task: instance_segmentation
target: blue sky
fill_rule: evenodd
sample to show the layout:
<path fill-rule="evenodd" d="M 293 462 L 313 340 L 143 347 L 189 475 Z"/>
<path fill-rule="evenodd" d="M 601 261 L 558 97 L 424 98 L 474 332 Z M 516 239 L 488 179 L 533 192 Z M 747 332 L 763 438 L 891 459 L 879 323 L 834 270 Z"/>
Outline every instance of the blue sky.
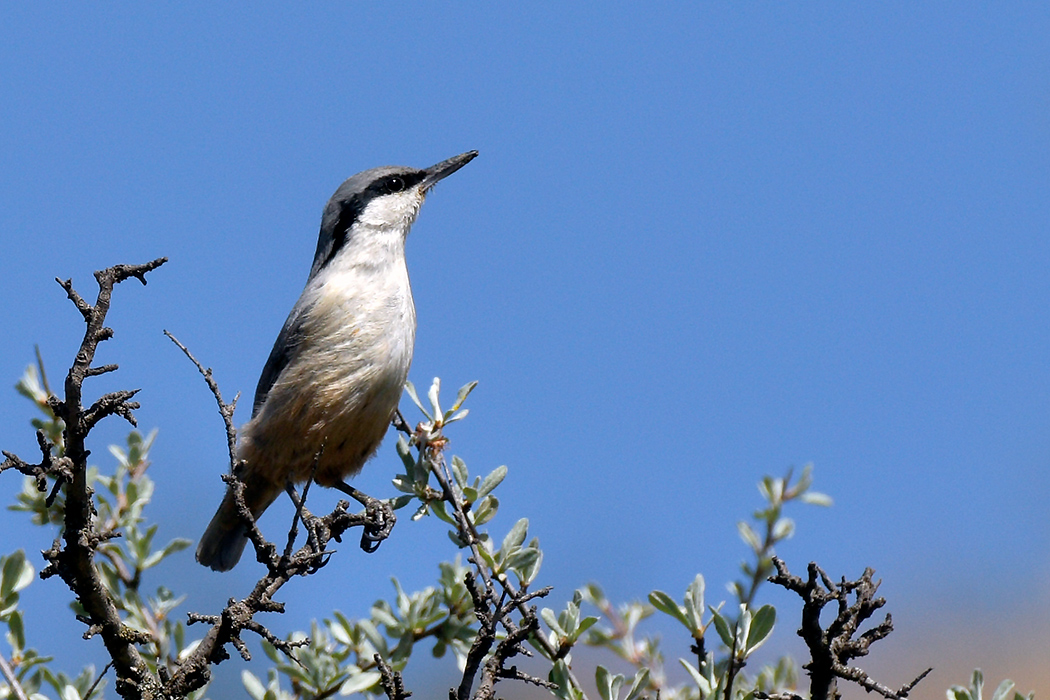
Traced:
<path fill-rule="evenodd" d="M 93 269 L 169 256 L 147 285 L 119 287 L 110 321 L 117 333 L 99 358 L 122 366 L 89 390 L 141 387 L 140 426 L 160 430 L 153 456 L 161 537 L 198 537 L 220 498 L 225 445 L 221 424 L 202 381 L 160 331 L 171 330 L 215 373 L 225 393 L 251 393 L 271 345 L 308 272 L 322 206 L 344 177 L 381 164 L 424 166 L 473 148 L 481 155 L 432 193 L 407 244 L 420 327 L 411 377 L 418 387 L 441 375 L 448 391 L 477 378 L 471 416 L 454 430 L 452 448 L 477 473 L 508 464 L 498 531 L 527 515 L 546 552 L 542 577 L 559 603 L 587 581 L 599 580 L 613 599 L 643 598 L 653 587 L 678 593 L 701 571 L 715 597 L 745 554 L 735 524 L 758 506 L 757 479 L 812 461 L 818 488 L 836 498 L 833 509 L 798 508 L 798 535 L 780 550 L 795 570 L 816 559 L 835 576 L 876 568 L 898 630 L 868 664 L 893 686 L 930 663 L 939 667 L 915 697 L 936 698 L 975 665 L 1046 696 L 1050 627 L 1050 236 L 1050 9 L 1038 3 L 837 4 L 645 3 L 414 6 L 342 3 L 292 5 L 128 4 L 93 10 L 58 4 L 0 7 L 0 280 L 5 306 L 0 381 L 13 386 L 39 344 L 54 379 L 68 367 L 83 327 L 53 277 L 72 277 L 81 293 L 93 293 Z M 402 520 L 390 541 L 371 557 L 348 547 L 320 576 L 294 584 L 276 629 L 297 629 L 337 608 L 358 616 L 399 577 L 407 587 L 424 587 L 452 552 L 438 522 Z M 65 593 L 53 580 L 27 590 L 29 609 L 57 633 L 31 641 L 73 666 L 102 657 L 55 600 Z M 221 576 L 196 567 L 189 552 L 156 574 L 190 597 L 183 609 L 208 611 L 249 589 L 251 564 Z M 12 389 L 0 401 L 0 447 L 27 456 L 34 453 L 28 406 Z M 19 513 L 0 515 L 0 551 L 44 549 L 51 535 L 24 529 Z M 390 440 L 355 483 L 374 495 L 388 495 L 398 462 Z M 93 453 L 102 467 L 125 426 L 101 429 Z M 791 620 L 782 620 L 774 647 L 798 654 Z M 669 655 L 686 648 L 671 625 L 659 626 Z M 5 473 L 0 484 L 11 495 L 19 479 Z"/>

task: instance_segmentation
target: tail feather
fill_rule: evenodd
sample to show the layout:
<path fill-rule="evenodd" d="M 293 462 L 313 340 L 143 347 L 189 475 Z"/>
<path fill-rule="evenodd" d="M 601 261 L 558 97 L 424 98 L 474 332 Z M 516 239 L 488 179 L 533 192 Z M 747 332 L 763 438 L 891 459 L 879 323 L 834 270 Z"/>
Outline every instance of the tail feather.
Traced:
<path fill-rule="evenodd" d="M 199 563 L 216 571 L 222 572 L 231 570 L 238 562 L 248 541 L 245 528 L 238 516 L 233 494 L 228 490 L 219 508 L 210 522 L 199 543 L 196 553 L 196 559 Z M 254 517 L 258 518 L 276 498 L 280 491 L 261 492 L 248 488 L 245 494 L 245 500 Z"/>

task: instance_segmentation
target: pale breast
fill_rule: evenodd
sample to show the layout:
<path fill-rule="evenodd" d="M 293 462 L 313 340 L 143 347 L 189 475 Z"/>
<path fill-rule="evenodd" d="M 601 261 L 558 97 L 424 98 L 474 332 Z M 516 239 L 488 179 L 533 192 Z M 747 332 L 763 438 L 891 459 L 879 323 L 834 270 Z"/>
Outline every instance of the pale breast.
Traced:
<path fill-rule="evenodd" d="M 327 486 L 359 471 L 381 442 L 400 397 L 412 358 L 415 330 L 415 313 L 406 271 L 402 262 L 399 270 L 387 270 L 381 279 L 361 280 L 333 274 L 316 288 L 303 293 L 309 309 L 302 317 L 302 338 L 292 358 L 276 380 L 256 416 L 242 430 L 241 458 L 248 460 L 250 473 L 277 483 L 291 479 L 298 482 L 309 477 L 317 461 L 316 482 Z M 305 298 L 312 291 L 314 299 Z"/>

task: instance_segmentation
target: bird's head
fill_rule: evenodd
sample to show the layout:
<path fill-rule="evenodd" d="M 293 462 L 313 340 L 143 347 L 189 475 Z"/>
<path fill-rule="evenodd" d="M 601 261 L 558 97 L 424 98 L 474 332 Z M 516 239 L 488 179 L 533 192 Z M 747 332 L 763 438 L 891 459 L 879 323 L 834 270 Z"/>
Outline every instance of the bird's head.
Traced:
<path fill-rule="evenodd" d="M 458 170 L 477 156 L 478 151 L 469 151 L 421 170 L 403 166 L 384 166 L 364 171 L 353 176 L 340 185 L 327 204 L 323 214 L 319 239 L 311 275 L 315 274 L 349 245 L 354 245 L 356 236 L 388 237 L 394 241 L 403 240 L 415 219 L 427 194 L 437 182 Z"/>

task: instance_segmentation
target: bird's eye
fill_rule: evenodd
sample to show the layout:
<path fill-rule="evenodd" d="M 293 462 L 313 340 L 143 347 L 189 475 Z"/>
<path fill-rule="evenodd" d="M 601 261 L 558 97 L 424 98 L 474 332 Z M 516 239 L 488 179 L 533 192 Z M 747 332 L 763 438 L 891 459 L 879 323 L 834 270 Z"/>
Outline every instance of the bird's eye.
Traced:
<path fill-rule="evenodd" d="M 386 186 L 388 193 L 396 193 L 404 190 L 406 186 L 404 179 L 400 177 L 392 177 L 387 181 Z"/>

